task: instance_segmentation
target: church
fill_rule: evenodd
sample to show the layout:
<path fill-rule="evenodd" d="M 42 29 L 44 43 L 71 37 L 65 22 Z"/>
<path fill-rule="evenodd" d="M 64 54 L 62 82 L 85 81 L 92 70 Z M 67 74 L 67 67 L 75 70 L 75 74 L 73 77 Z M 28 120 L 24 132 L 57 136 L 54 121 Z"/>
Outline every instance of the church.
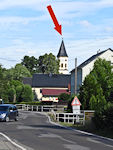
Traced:
<path fill-rule="evenodd" d="M 32 88 L 32 89 L 36 96 L 35 99 L 40 100 L 38 101 L 49 102 L 58 102 L 58 96 L 62 93 L 70 94 L 71 88 L 70 82 L 71 84 L 71 76 L 68 71 L 68 57 L 64 43 L 64 41 L 62 40 L 57 57 L 59 60 L 59 74 L 39 74 L 37 73 L 33 74 L 32 78 L 24 78 L 23 81 L 24 84 L 29 84 Z"/>

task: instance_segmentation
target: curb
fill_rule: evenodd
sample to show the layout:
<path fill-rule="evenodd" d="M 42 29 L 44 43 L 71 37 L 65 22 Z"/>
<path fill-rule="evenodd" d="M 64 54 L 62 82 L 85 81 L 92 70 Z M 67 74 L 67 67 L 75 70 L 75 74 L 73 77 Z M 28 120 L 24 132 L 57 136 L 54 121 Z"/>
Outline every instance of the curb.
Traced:
<path fill-rule="evenodd" d="M 111 141 L 113 142 L 113 139 L 101 136 L 91 133 L 84 131 L 79 130 L 77 129 L 73 129 L 73 128 L 62 125 L 61 125 L 58 123 L 52 121 L 49 115 L 48 117 L 48 114 L 44 114 L 47 116 L 50 123 L 64 128 L 67 129 L 69 129 L 77 132 L 91 136 L 102 139 L 106 140 Z"/>

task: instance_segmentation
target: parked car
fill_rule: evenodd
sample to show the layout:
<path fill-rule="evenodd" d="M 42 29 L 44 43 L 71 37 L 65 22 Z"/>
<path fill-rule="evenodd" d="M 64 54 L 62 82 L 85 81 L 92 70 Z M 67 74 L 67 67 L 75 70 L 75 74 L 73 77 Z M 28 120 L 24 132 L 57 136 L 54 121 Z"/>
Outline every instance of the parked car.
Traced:
<path fill-rule="evenodd" d="M 18 111 L 16 106 L 11 104 L 0 104 L 0 121 L 4 121 L 8 122 L 9 120 L 13 120 L 17 121 L 18 115 Z"/>

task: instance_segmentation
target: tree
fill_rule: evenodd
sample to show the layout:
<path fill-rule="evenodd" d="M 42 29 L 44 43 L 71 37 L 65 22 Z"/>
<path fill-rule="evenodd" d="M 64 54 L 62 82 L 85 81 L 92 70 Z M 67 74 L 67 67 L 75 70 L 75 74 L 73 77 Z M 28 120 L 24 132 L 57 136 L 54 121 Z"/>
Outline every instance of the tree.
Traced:
<path fill-rule="evenodd" d="M 33 101 L 33 93 L 31 87 L 28 85 L 24 85 L 21 97 L 22 97 L 22 101 L 29 102 L 29 101 Z"/>
<path fill-rule="evenodd" d="M 82 108 L 85 109 L 92 109 L 92 103 L 96 100 L 94 100 L 96 97 L 97 104 L 102 107 L 108 102 L 110 101 L 112 102 L 113 100 L 111 96 L 113 91 L 113 75 L 111 63 L 105 60 L 106 59 L 100 59 L 100 58 L 94 63 L 94 67 L 93 69 L 90 73 L 85 79 L 82 86 L 81 85 L 80 91 L 79 98 L 82 104 Z"/>
<path fill-rule="evenodd" d="M 16 102 L 16 92 L 14 88 L 10 88 L 8 91 L 8 96 L 9 102 Z"/>
<path fill-rule="evenodd" d="M 21 64 L 27 68 L 31 74 L 38 72 L 38 58 L 37 60 L 34 56 L 28 57 L 30 56 L 24 56 L 24 58 L 22 60 Z"/>
<path fill-rule="evenodd" d="M 11 71 L 13 71 L 13 79 L 16 80 L 22 81 L 23 77 L 31 77 L 31 75 L 27 68 L 23 66 L 20 64 L 16 64 L 15 68 Z"/>
<path fill-rule="evenodd" d="M 59 60 L 57 60 L 55 56 L 51 53 L 50 54 L 46 54 L 42 56 L 39 57 L 38 62 L 38 72 L 41 73 L 53 73 L 56 74 L 54 73 L 58 74 L 59 72 Z"/>
<path fill-rule="evenodd" d="M 22 93 L 24 89 L 24 85 L 18 85 L 16 88 L 16 98 L 17 102 L 22 102 Z"/>

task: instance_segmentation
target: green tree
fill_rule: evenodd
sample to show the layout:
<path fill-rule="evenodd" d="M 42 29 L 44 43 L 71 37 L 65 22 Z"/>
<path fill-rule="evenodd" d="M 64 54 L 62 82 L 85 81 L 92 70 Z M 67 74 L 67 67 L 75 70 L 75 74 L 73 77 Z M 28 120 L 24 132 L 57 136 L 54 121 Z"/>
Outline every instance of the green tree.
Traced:
<path fill-rule="evenodd" d="M 10 88 L 8 91 L 8 96 L 9 102 L 16 102 L 16 92 L 14 88 Z"/>
<path fill-rule="evenodd" d="M 24 85 L 23 90 L 21 97 L 22 97 L 22 101 L 29 102 L 29 101 L 33 101 L 33 97 L 34 99 L 33 94 L 31 87 L 28 85 Z"/>
<path fill-rule="evenodd" d="M 24 85 L 18 85 L 16 88 L 16 98 L 17 102 L 22 102 L 22 94 L 24 87 Z"/>
<path fill-rule="evenodd" d="M 23 66 L 20 64 L 16 64 L 15 68 L 13 70 L 13 79 L 16 80 L 22 81 L 23 77 L 31 77 L 31 75 L 27 68 Z"/>
<path fill-rule="evenodd" d="M 38 58 L 37 60 L 34 56 L 28 57 L 30 56 L 24 56 L 24 58 L 22 60 L 21 64 L 27 68 L 31 74 L 38 72 Z"/>
<path fill-rule="evenodd" d="M 90 104 L 90 109 L 95 110 L 97 106 L 97 100 L 95 96 L 93 94 L 90 99 L 89 106 Z"/>
<path fill-rule="evenodd" d="M 38 62 L 38 72 L 41 73 L 54 73 L 58 74 L 59 72 L 59 60 L 57 60 L 55 56 L 51 53 L 50 54 L 46 54 L 42 56 L 39 57 Z"/>
<path fill-rule="evenodd" d="M 103 59 L 100 59 L 100 58 L 95 62 L 93 70 L 90 73 L 85 79 L 82 86 L 81 85 L 80 91 L 79 98 L 82 104 L 82 108 L 84 109 L 88 109 L 92 108 L 91 103 L 92 103 L 91 101 L 94 101 L 94 97 L 93 96 L 93 100 L 91 99 L 92 95 L 95 96 L 95 97 L 99 106 L 99 103 L 102 106 L 106 104 L 106 101 L 113 101 L 112 96 L 111 97 L 113 90 L 113 75 L 111 63 Z M 89 103 L 90 102 L 90 105 Z"/>

